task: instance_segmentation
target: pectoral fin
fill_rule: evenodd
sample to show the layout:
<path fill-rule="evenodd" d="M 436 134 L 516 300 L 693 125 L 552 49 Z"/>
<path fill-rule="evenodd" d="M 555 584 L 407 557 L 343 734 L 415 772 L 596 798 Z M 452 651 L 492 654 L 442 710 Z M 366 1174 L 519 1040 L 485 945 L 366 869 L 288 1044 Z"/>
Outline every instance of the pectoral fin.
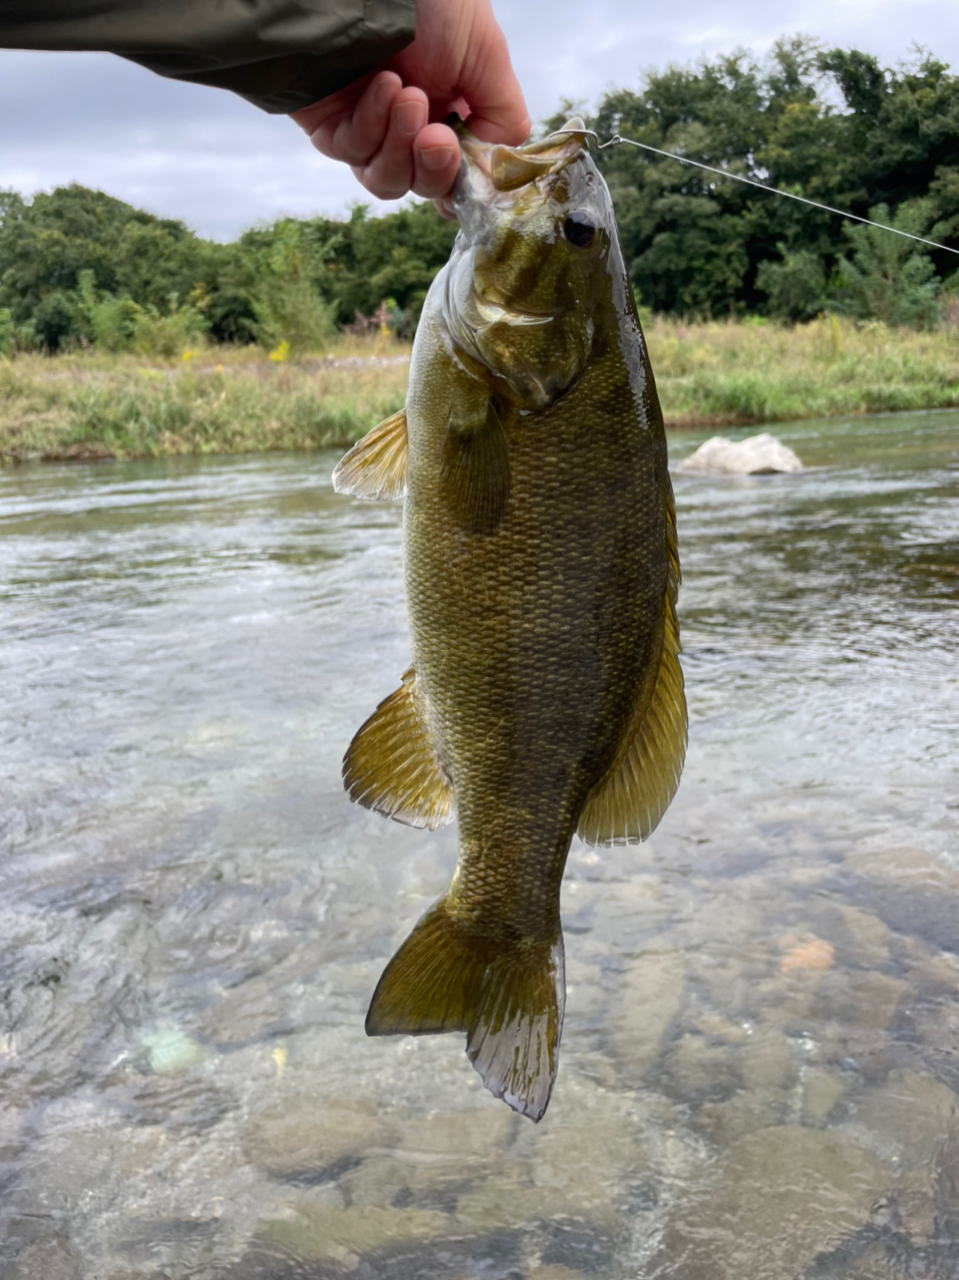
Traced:
<path fill-rule="evenodd" d="M 634 842 L 645 838 L 656 828 L 678 787 L 687 743 L 687 719 L 683 678 L 678 656 L 680 649 L 676 604 L 680 577 L 673 502 L 671 494 L 667 511 L 668 576 L 663 603 L 663 627 L 659 667 L 651 692 L 647 683 L 641 688 L 634 714 L 609 772 L 590 792 L 578 823 L 578 834 L 587 843 L 597 845 Z"/>
<path fill-rule="evenodd" d="M 453 812 L 453 794 L 449 780 L 434 753 L 429 731 L 420 707 L 416 689 L 415 670 L 411 667 L 404 675 L 401 687 L 383 701 L 356 733 L 344 757 L 343 770 L 344 785 L 352 801 L 408 825 L 435 829 L 451 820 Z"/>
<path fill-rule="evenodd" d="M 401 409 L 381 422 L 348 451 L 335 468 L 332 476 L 334 488 L 338 492 L 369 500 L 400 498 L 405 493 L 407 456 L 407 426 L 405 409 Z"/>
<path fill-rule="evenodd" d="M 491 534 L 503 519 L 510 490 L 510 464 L 507 438 L 492 400 L 487 400 L 480 414 L 475 416 L 451 417 L 444 442 L 440 478 L 441 494 L 460 526 L 470 533 Z"/>

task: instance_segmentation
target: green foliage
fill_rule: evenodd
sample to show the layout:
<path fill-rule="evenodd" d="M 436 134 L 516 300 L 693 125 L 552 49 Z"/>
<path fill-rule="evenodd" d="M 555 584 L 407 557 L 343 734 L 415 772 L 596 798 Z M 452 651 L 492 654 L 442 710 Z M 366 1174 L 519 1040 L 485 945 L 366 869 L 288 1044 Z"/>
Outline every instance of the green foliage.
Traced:
<path fill-rule="evenodd" d="M 802 249 L 790 252 L 780 243 L 781 261 L 767 260 L 759 264 L 756 279 L 756 288 L 769 296 L 768 308 L 771 315 L 780 320 L 795 322 L 811 319 L 824 309 L 826 298 L 826 277 L 821 260 L 814 252 Z"/>
<path fill-rule="evenodd" d="M 165 310 L 149 304 L 135 315 L 132 349 L 141 354 L 172 358 L 185 353 L 203 340 L 208 324 L 199 307 L 190 301 L 181 305 L 175 293 L 170 295 Z"/>
<path fill-rule="evenodd" d="M 825 50 L 807 37 L 781 39 L 763 63 L 742 52 L 649 74 L 637 92 L 621 89 L 606 94 L 590 124 L 603 139 L 615 133 L 865 217 L 869 207 L 885 201 L 893 211 L 925 197 L 931 237 L 949 243 L 959 237 L 959 79 L 930 55 L 919 53 L 910 66 L 891 71 L 860 51 Z M 793 321 L 815 314 L 825 304 L 826 287 L 849 248 L 841 218 L 625 145 L 598 153 L 615 201 L 627 267 L 638 295 L 655 311 L 694 317 L 762 311 Z M 928 259 L 939 276 L 952 269 L 948 254 L 933 251 Z"/>
<path fill-rule="evenodd" d="M 392 328 L 402 336 L 411 335 L 431 280 L 448 257 L 457 226 L 440 218 L 430 204 L 418 204 L 375 219 L 358 205 L 347 221 L 286 218 L 250 229 L 231 245 L 202 240 L 177 221 L 157 218 L 109 196 L 74 184 L 27 200 L 14 192 L 0 192 L 0 306 L 7 309 L 18 337 L 3 339 L 11 349 L 42 349 L 52 352 L 90 344 L 108 351 L 141 351 L 170 357 L 205 335 L 217 342 L 257 342 L 272 349 L 284 341 L 293 353 L 323 349 L 339 325 L 373 313 L 388 296 Z"/>
<path fill-rule="evenodd" d="M 831 305 L 838 312 L 857 319 L 877 319 L 888 325 L 920 328 L 933 326 L 940 317 L 940 282 L 935 276 L 933 264 L 926 246 L 899 236 L 891 235 L 878 227 L 858 224 L 845 226 L 844 231 L 852 246 L 852 258 L 842 257 L 838 261 Z M 893 226 L 912 235 L 923 235 L 929 225 L 929 201 L 914 201 L 901 207 L 894 221 L 890 222 L 889 208 L 883 203 L 869 210 L 873 221 Z"/>
<path fill-rule="evenodd" d="M 262 345 L 272 348 L 285 341 L 292 353 L 322 349 L 334 333 L 331 309 L 319 292 L 319 280 L 339 240 L 337 233 L 325 234 L 322 220 L 300 222 L 293 219 L 284 219 L 274 224 L 245 233 L 240 242 L 251 277 L 250 299 L 255 321 L 255 335 Z"/>
<path fill-rule="evenodd" d="M 334 353 L 367 359 L 272 363 L 255 347 L 209 350 L 162 370 L 143 357 L 86 351 L 62 355 L 52 371 L 49 360 L 38 354 L 0 360 L 0 460 L 39 457 L 122 457 L 307 448 L 351 443 L 403 404 L 408 371 L 401 357 L 376 358 L 380 340 L 340 339 Z M 656 316 L 647 321 L 646 336 L 667 423 L 674 425 L 724 425 L 881 411 L 914 410 L 959 405 L 959 344 L 955 328 L 926 331 L 895 330 L 876 321 L 852 322 L 827 313 L 811 323 L 786 327 L 759 317 L 698 324 Z"/>
<path fill-rule="evenodd" d="M 81 341 L 87 340 L 102 350 L 116 352 L 132 350 L 138 317 L 142 316 L 142 310 L 131 298 L 102 293 L 96 289 L 95 273 L 87 267 L 78 273 L 77 293 L 78 297 L 74 315 L 74 328 Z"/>
<path fill-rule="evenodd" d="M 15 336 L 15 327 L 10 309 L 4 306 L 0 311 L 0 355 L 9 356 L 14 348 Z"/>
<path fill-rule="evenodd" d="M 189 360 L 178 360 L 172 369 L 157 369 L 137 354 L 111 355 L 91 351 L 64 354 L 53 377 L 47 360 L 38 355 L 0 361 L 0 465 L 6 458 L 54 457 L 133 457 L 185 453 L 228 453 L 281 449 L 304 449 L 353 443 L 379 421 L 402 407 L 407 373 L 403 361 L 344 361 L 342 367 L 324 362 L 305 362 L 273 368 L 259 350 L 234 348 L 217 352 L 215 365 L 202 350 Z M 350 341 L 349 354 L 368 354 L 361 344 Z"/>
<path fill-rule="evenodd" d="M 384 314 L 393 333 L 411 337 L 432 278 L 448 257 L 457 226 L 440 218 L 429 203 L 413 204 L 376 218 L 357 205 L 347 219 L 285 219 L 250 229 L 231 245 L 202 240 L 177 220 L 160 218 L 77 184 L 27 198 L 0 190 L 0 307 L 9 313 L 0 341 L 12 353 L 80 347 L 173 354 L 201 339 L 303 352 L 323 348 L 337 326 L 361 326 Z M 953 246 L 959 242 L 959 78 L 925 51 L 893 70 L 859 49 L 825 49 L 809 37 L 782 38 L 762 61 L 743 50 L 649 73 L 637 88 L 608 91 L 589 123 L 603 139 L 614 133 L 860 216 L 881 205 L 902 226 L 924 224 L 931 239 Z M 596 153 L 614 198 L 627 271 L 643 307 L 654 313 L 701 319 L 762 314 L 794 324 L 830 305 L 858 318 L 913 325 L 934 324 L 939 284 L 956 267 L 953 254 L 901 245 L 889 232 L 850 231 L 836 214 L 771 194 L 666 157 L 624 146 Z M 548 123 L 557 128 L 575 105 L 569 103 Z"/>
<path fill-rule="evenodd" d="M 448 258 L 457 230 L 456 224 L 440 218 L 430 204 L 425 203 L 403 208 L 379 218 L 370 218 L 364 205 L 355 206 L 348 222 L 341 229 L 342 238 L 319 287 L 335 309 L 335 318 L 339 324 L 351 324 L 358 314 L 369 317 L 386 297 L 392 298 L 403 319 L 402 336 L 409 336 L 417 320 L 432 279 Z"/>

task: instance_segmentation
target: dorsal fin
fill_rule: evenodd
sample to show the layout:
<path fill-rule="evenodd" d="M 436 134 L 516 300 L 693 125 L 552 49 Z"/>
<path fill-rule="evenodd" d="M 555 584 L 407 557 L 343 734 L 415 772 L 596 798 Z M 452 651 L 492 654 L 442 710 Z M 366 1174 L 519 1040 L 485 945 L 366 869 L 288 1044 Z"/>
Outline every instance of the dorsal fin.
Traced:
<path fill-rule="evenodd" d="M 382 421 L 348 451 L 335 468 L 332 477 L 334 488 L 338 492 L 369 500 L 400 498 L 405 493 L 407 456 L 407 422 L 404 408 Z"/>
<path fill-rule="evenodd" d="M 687 745 L 687 719 L 682 672 L 679 663 L 680 646 L 676 605 L 680 575 L 674 505 L 671 491 L 667 503 L 666 542 L 668 569 L 663 604 L 663 629 L 659 669 L 650 695 L 645 685 L 611 768 L 590 793 L 579 818 L 578 833 L 585 842 L 595 845 L 634 842 L 648 837 L 663 816 L 678 786 Z"/>
<path fill-rule="evenodd" d="M 453 794 L 449 779 L 436 758 L 416 687 L 415 669 L 411 667 L 404 675 L 401 687 L 383 701 L 356 733 L 344 757 L 343 770 L 344 785 L 353 801 L 408 825 L 435 829 L 451 820 L 453 812 Z"/>

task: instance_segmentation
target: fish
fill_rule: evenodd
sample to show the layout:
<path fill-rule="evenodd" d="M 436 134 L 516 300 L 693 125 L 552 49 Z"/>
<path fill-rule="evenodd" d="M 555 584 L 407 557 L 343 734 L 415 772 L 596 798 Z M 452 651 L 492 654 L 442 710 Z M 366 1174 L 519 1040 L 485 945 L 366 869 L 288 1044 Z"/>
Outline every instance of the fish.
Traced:
<path fill-rule="evenodd" d="M 404 568 L 412 660 L 398 687 L 357 731 L 344 757 L 343 780 L 351 800 L 397 821 L 431 830 L 458 819 L 458 861 L 449 889 L 422 917 L 383 971 L 370 1003 L 365 1029 L 370 1036 L 466 1032 L 466 1055 L 490 1092 L 536 1123 L 545 1113 L 556 1077 L 566 995 L 559 891 L 573 835 L 597 846 L 643 840 L 656 827 L 678 787 L 687 743 L 687 721 L 676 607 L 680 576 L 675 514 L 661 408 L 605 182 L 590 155 L 584 123 L 576 117 L 553 136 L 515 148 L 481 142 L 460 125 L 461 165 L 451 197 L 460 228 L 449 260 L 432 281 L 415 336 L 405 406 L 352 447 L 333 472 L 335 489 L 362 499 L 404 498 Z"/>

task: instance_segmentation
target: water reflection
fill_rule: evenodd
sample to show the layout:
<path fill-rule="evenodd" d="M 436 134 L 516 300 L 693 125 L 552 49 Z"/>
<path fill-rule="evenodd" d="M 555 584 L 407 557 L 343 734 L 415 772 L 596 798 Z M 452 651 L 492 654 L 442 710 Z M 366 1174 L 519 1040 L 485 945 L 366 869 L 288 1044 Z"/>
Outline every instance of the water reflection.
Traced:
<path fill-rule="evenodd" d="M 367 1041 L 361 1023 L 376 976 L 414 919 L 447 885 L 456 836 L 411 831 L 349 806 L 339 784 L 339 757 L 354 728 L 395 684 L 407 661 L 397 507 L 347 502 L 331 493 L 329 456 L 32 467 L 0 473 L 0 563 L 3 684 L 0 735 L 0 1273 L 12 1277 L 461 1277 L 870 1280 L 951 1275 L 958 1252 L 959 1009 L 955 610 L 959 588 L 959 414 L 793 425 L 778 432 L 812 470 L 802 476 L 676 480 L 685 584 L 680 598 L 692 732 L 686 774 L 671 811 L 649 845 L 598 852 L 575 846 L 563 895 L 569 990 L 561 1070 L 549 1114 L 537 1129 L 485 1094 L 456 1037 Z M 703 439 L 685 434 L 671 441 L 677 459 Z"/>

